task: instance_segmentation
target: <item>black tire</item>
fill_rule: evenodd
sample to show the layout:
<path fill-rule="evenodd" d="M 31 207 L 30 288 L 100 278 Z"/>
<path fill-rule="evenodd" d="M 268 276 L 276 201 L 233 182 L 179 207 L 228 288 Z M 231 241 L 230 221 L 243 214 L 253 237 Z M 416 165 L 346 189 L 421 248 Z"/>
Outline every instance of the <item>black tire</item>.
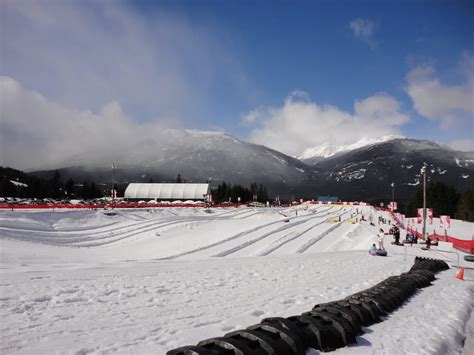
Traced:
<path fill-rule="evenodd" d="M 350 322 L 341 315 L 336 314 L 327 312 L 323 310 L 320 311 L 316 310 L 311 310 L 313 311 L 303 313 L 303 315 L 306 315 L 316 319 L 320 319 L 326 321 L 331 322 L 331 325 L 338 330 L 340 334 L 343 339 L 345 345 L 352 344 L 356 343 L 356 337 L 357 333 L 353 328 Z"/>
<path fill-rule="evenodd" d="M 258 341 L 254 341 L 241 337 L 220 337 L 218 338 L 213 338 L 201 341 L 197 344 L 199 348 L 200 347 L 212 349 L 212 351 L 215 347 L 217 351 L 220 347 L 223 354 L 242 355 L 250 354 L 255 355 L 267 355 L 266 351 L 261 347 Z M 229 350 L 234 352 L 232 354 Z M 223 351 L 227 350 L 227 352 Z"/>
<path fill-rule="evenodd" d="M 285 341 L 281 337 L 279 333 L 274 333 L 268 332 L 263 329 L 247 329 L 243 330 L 239 330 L 228 333 L 223 336 L 237 339 L 244 338 L 250 341 L 257 341 L 262 349 L 264 349 L 268 355 L 272 355 L 285 354 L 291 355 L 293 351 L 290 345 Z"/>
<path fill-rule="evenodd" d="M 259 324 L 253 325 L 247 328 L 247 329 L 251 330 L 256 329 L 261 329 L 271 333 L 278 333 L 283 341 L 285 341 L 291 349 L 293 355 L 305 355 L 306 349 L 303 344 L 305 340 L 299 335 L 294 332 L 291 332 L 280 325 L 263 323 Z"/>

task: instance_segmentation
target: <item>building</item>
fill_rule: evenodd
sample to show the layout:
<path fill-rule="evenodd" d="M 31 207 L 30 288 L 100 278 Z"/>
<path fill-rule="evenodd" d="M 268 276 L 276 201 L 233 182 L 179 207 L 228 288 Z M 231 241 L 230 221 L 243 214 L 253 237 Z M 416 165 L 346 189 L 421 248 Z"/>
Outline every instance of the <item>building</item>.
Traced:
<path fill-rule="evenodd" d="M 322 202 L 332 202 L 330 203 L 338 202 L 338 197 L 332 196 L 319 196 L 317 200 L 317 201 Z"/>
<path fill-rule="evenodd" d="M 124 194 L 125 199 L 136 200 L 206 200 L 210 192 L 208 183 L 193 184 L 191 183 L 130 183 L 127 187 Z"/>

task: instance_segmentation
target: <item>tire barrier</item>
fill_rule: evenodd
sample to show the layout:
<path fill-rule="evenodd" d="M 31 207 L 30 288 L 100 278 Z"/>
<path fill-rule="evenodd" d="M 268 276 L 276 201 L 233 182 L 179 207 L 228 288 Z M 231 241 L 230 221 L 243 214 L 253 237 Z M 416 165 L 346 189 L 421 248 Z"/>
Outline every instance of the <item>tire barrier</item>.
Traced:
<path fill-rule="evenodd" d="M 448 264 L 441 260 L 420 257 L 416 257 L 414 264 L 409 271 L 397 276 L 391 276 L 374 286 L 337 301 L 315 305 L 311 311 L 286 318 L 277 317 L 265 318 L 258 324 L 252 325 L 245 329 L 233 331 L 221 337 L 204 340 L 200 342 L 195 346 L 186 346 L 168 351 L 166 355 L 305 355 L 308 348 L 313 348 L 322 352 L 332 351 L 351 344 L 356 344 L 356 336 L 363 334 L 363 328 L 382 321 L 383 317 L 399 308 L 403 303 L 420 289 L 430 286 L 435 279 L 436 273 L 449 269 Z"/>

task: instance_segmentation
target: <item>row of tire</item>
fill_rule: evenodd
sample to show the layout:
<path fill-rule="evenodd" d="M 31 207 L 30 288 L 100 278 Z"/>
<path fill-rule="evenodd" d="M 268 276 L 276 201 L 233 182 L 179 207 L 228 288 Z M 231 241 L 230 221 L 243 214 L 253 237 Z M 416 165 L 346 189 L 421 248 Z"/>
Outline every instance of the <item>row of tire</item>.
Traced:
<path fill-rule="evenodd" d="M 363 328 L 381 321 L 386 315 L 399 307 L 419 289 L 430 286 L 435 277 L 435 273 L 450 268 L 445 262 L 440 260 L 423 258 L 416 258 L 413 266 L 409 272 L 396 276 L 392 276 L 372 287 L 347 297 L 341 300 L 317 305 L 310 311 L 302 314 L 286 318 L 276 317 L 264 319 L 259 323 L 242 330 L 234 331 L 226 334 L 222 337 L 203 340 L 195 346 L 186 346 L 168 351 L 166 355 L 304 355 L 309 347 L 325 352 L 356 343 L 356 336 L 363 334 Z"/>

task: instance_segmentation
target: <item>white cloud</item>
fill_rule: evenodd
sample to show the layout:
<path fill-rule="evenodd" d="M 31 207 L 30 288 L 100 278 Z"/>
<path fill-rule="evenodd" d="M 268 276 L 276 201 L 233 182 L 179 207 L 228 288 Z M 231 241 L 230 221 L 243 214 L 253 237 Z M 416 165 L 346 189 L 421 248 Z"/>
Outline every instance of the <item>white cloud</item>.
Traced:
<path fill-rule="evenodd" d="M 406 91 L 412 100 L 417 113 L 424 117 L 432 120 L 438 123 L 443 128 L 451 128 L 470 123 L 471 125 L 474 118 L 474 57 L 467 55 L 463 59 L 462 72 L 465 78 L 465 82 L 457 85 L 451 85 L 442 83 L 432 65 L 423 65 L 415 67 L 408 73 L 406 78 L 407 82 Z"/>
<path fill-rule="evenodd" d="M 359 18 L 352 20 L 349 24 L 350 29 L 352 30 L 353 34 L 357 39 L 361 40 L 367 44 L 373 49 L 377 46 L 377 42 L 374 37 L 374 33 L 376 28 L 376 23 L 368 19 Z"/>
<path fill-rule="evenodd" d="M 474 140 L 472 139 L 462 139 L 460 140 L 456 140 L 450 143 L 449 146 L 454 149 L 464 151 L 468 151 L 473 152 L 474 150 Z"/>
<path fill-rule="evenodd" d="M 101 1 L 97 2 L 50 0 L 46 1 L 4 0 L 1 5 L 2 17 L 2 74 L 16 79 L 25 86 L 41 93 L 50 99 L 70 107 L 97 110 L 107 102 L 118 101 L 127 112 L 134 112 L 149 118 L 158 118 L 174 125 L 178 119 L 194 122 L 199 118 L 205 118 L 212 103 L 209 92 L 218 79 L 226 82 L 225 90 L 240 97 L 245 97 L 248 81 L 235 58 L 237 57 L 223 37 L 222 31 L 163 10 L 157 6 L 145 14 L 139 12 L 133 6 L 123 1 Z"/>
<path fill-rule="evenodd" d="M 409 120 L 408 116 L 401 112 L 399 101 L 384 93 L 380 93 L 360 101 L 354 101 L 355 113 L 351 114 L 333 106 L 323 106 L 311 101 L 305 96 L 301 97 L 301 93 L 288 95 L 282 107 L 269 107 L 253 111 L 243 117 L 241 121 L 258 123 L 258 127 L 252 130 L 248 139 L 256 143 L 265 145 L 290 155 L 299 155 L 306 149 L 326 143 L 333 145 L 350 145 L 362 139 L 368 139 L 383 136 L 400 134 L 398 127 Z"/>
<path fill-rule="evenodd" d="M 157 124 L 149 123 L 138 123 L 124 113 L 117 102 L 111 102 L 105 105 L 97 112 L 75 110 L 50 101 L 38 93 L 24 89 L 18 82 L 11 78 L 2 76 L 0 80 L 1 113 L 0 128 L 0 165 L 23 169 L 44 169 L 48 168 L 70 166 L 74 164 L 75 158 L 81 159 L 87 158 L 93 165 L 96 157 L 102 162 L 119 154 L 126 152 L 137 143 L 162 132 L 162 127 Z"/>

